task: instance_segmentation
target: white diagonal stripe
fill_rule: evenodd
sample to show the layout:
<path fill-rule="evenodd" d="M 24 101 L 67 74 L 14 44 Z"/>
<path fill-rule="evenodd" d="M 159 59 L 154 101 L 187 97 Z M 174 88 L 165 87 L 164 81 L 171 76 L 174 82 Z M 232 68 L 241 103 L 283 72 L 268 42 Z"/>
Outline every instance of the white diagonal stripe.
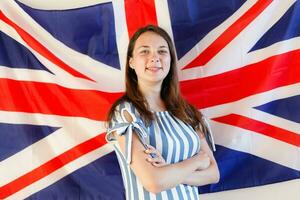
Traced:
<path fill-rule="evenodd" d="M 300 170 L 300 160 L 299 162 L 300 153 L 299 148 L 295 146 L 273 138 L 254 132 L 237 127 L 212 121 L 212 125 L 214 128 L 214 134 L 216 143 L 225 147 L 239 151 L 255 155 L 264 159 L 272 161 L 276 163 L 296 170 Z"/>
<path fill-rule="evenodd" d="M 46 162 L 70 149 L 79 144 L 87 140 L 96 136 L 100 133 L 105 132 L 104 124 L 97 121 L 95 121 L 82 118 L 78 118 L 72 117 L 71 120 L 64 120 L 64 126 L 53 133 L 31 145 L 20 151 L 12 156 L 7 158 L 1 162 L 0 169 L 0 186 L 10 182 L 14 180 L 22 175 L 27 173 L 38 167 Z M 14 168 L 10 166 L 19 166 Z M 37 154 L 33 152 L 39 152 Z M 29 159 L 32 162 L 28 162 Z"/>
<path fill-rule="evenodd" d="M 111 145 L 107 144 L 103 146 L 67 164 L 63 167 L 57 170 L 45 177 L 17 192 L 7 198 L 8 200 L 23 199 L 24 199 L 37 192 L 41 190 L 58 181 L 64 177 L 79 169 L 104 156 L 113 151 L 113 149 Z"/>
<path fill-rule="evenodd" d="M 124 87 L 122 75 L 121 71 L 113 68 L 93 59 L 86 55 L 75 51 L 56 39 L 45 30 L 38 24 L 25 12 L 13 1 L 2 1 L 0 8 L 4 14 L 38 41 L 50 51 L 54 53 L 56 57 L 60 59 L 72 68 L 95 81 L 102 84 L 98 87 L 103 87 L 103 91 L 122 91 Z M 20 41 L 24 40 L 15 32 L 9 32 L 14 34 L 8 34 L 29 49 L 44 65 L 61 78 L 70 77 L 74 77 L 69 74 L 52 63 L 30 48 L 23 42 Z M 114 82 L 114 84 L 103 82 L 106 78 Z M 4 24 L 7 30 L 8 29 L 4 22 L 1 25 L 1 31 Z"/>

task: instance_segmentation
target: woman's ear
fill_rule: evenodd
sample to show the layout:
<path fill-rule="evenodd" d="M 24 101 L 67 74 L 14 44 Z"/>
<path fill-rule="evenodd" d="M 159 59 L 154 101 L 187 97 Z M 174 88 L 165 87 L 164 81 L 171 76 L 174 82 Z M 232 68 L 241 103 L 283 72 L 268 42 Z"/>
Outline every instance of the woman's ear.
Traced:
<path fill-rule="evenodd" d="M 130 57 L 129 62 L 129 67 L 133 69 L 134 69 L 134 66 L 132 65 L 133 59 L 134 58 Z"/>

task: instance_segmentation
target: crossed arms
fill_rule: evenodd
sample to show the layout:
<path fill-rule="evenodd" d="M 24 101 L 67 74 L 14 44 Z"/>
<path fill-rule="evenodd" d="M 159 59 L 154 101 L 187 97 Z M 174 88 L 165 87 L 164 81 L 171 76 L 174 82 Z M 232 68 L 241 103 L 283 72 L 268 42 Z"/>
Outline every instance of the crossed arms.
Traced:
<path fill-rule="evenodd" d="M 202 133 L 199 130 L 198 133 L 201 139 L 200 152 L 192 157 L 177 163 L 171 164 L 167 164 L 157 150 L 152 147 L 145 151 L 145 148 L 140 141 L 137 135 L 133 133 L 132 144 L 132 154 L 130 167 L 141 182 L 145 189 L 153 193 L 158 193 L 176 186 L 180 184 L 185 184 L 199 186 L 218 182 L 220 177 L 220 176 L 217 164 L 212 152 L 209 147 Z M 124 154 L 125 150 L 125 136 L 119 136 L 115 134 L 117 140 L 121 150 Z M 154 153 L 158 156 L 154 159 L 148 154 Z"/>

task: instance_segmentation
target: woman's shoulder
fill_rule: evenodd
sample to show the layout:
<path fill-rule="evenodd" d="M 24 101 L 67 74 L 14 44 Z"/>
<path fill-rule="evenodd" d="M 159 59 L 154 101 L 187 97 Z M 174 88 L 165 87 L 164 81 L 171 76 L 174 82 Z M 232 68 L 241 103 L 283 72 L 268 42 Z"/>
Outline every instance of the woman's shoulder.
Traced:
<path fill-rule="evenodd" d="M 116 103 L 114 111 L 118 113 L 121 113 L 125 111 L 129 112 L 129 113 L 134 115 L 139 116 L 139 114 L 136 108 L 133 104 L 133 103 L 127 100 L 125 100 L 123 99 Z"/>

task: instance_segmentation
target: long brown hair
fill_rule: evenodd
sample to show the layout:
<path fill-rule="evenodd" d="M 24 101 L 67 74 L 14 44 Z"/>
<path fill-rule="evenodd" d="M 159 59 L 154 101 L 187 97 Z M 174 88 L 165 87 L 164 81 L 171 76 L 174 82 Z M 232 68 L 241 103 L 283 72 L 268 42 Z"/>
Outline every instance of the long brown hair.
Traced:
<path fill-rule="evenodd" d="M 182 96 L 180 92 L 177 69 L 176 61 L 176 57 L 175 53 L 174 46 L 170 37 L 166 31 L 161 28 L 157 26 L 152 25 L 148 25 L 141 28 L 136 31 L 130 40 L 127 51 L 126 70 L 125 68 L 126 73 L 125 77 L 126 85 L 126 89 L 125 94 L 114 103 L 111 108 L 108 114 L 108 121 L 110 121 L 114 114 L 116 106 L 125 101 L 131 102 L 138 111 L 145 124 L 149 125 L 151 121 L 154 117 L 152 112 L 149 110 L 149 106 L 145 98 L 139 89 L 138 86 L 137 76 L 134 70 L 129 65 L 129 61 L 132 56 L 136 41 L 139 37 L 142 34 L 149 31 L 153 32 L 159 35 L 164 38 L 168 45 L 170 53 L 171 59 L 170 68 L 169 72 L 163 81 L 160 94 L 163 101 L 167 110 L 173 115 L 183 121 L 191 125 L 195 129 L 200 129 L 199 124 L 204 125 L 201 119 L 202 115 L 197 109 L 186 101 Z"/>

